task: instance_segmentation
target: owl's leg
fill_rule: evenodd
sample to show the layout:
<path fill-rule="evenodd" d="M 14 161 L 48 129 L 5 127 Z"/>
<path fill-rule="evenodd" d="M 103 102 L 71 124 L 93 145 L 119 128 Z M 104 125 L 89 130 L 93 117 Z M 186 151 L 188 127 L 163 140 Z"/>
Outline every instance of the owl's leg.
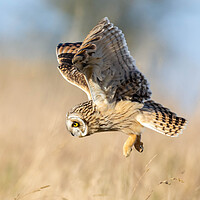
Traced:
<path fill-rule="evenodd" d="M 128 138 L 124 144 L 123 147 L 123 155 L 126 157 L 128 157 L 130 154 L 132 150 L 132 147 L 136 141 L 137 135 L 135 134 L 130 134 Z"/>
<path fill-rule="evenodd" d="M 137 151 L 142 152 L 143 150 L 143 143 L 139 140 L 141 140 L 141 135 L 131 134 L 130 134 L 128 138 L 124 144 L 123 149 L 123 155 L 126 157 L 128 157 L 130 154 L 132 150 L 132 146 L 134 145 Z"/>

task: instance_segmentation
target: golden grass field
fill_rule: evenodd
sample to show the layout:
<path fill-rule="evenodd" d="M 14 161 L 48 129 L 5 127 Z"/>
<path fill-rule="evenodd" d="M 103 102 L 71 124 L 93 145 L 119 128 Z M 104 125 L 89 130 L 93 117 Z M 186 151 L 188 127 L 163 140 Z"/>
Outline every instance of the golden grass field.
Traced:
<path fill-rule="evenodd" d="M 86 95 L 79 89 L 65 82 L 56 68 L 57 62 L 33 62 L 13 60 L 12 62 L 2 61 L 0 71 L 1 85 L 0 108 L 1 112 L 0 121 L 0 200 L 7 200 L 120 200 L 200 200 L 200 138 L 198 126 L 200 115 L 200 107 L 193 113 L 188 116 L 178 106 L 178 102 L 162 99 L 157 96 L 155 100 L 169 107 L 174 111 L 188 119 L 189 123 L 183 135 L 177 138 L 170 138 L 146 129 L 143 134 L 144 150 L 141 154 L 133 150 L 131 157 L 125 158 L 122 153 L 122 146 L 128 136 L 117 132 L 98 134 L 82 139 L 72 137 L 65 128 L 65 114 L 70 108 L 79 103 L 87 100 Z"/>

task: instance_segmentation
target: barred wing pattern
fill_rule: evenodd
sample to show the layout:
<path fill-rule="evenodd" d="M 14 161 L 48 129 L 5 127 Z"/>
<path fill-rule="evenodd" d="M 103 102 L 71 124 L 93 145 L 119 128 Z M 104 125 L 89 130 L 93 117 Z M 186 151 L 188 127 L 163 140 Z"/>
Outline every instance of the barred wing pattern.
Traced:
<path fill-rule="evenodd" d="M 87 79 L 93 101 L 99 107 L 112 105 L 121 100 L 126 100 L 142 102 L 150 98 L 151 94 L 147 81 L 141 72 L 139 72 L 135 65 L 135 61 L 129 53 L 124 34 L 105 17 L 93 28 L 85 39 L 75 55 L 72 60 L 72 62 L 77 69 L 81 72 L 84 73 Z"/>
<path fill-rule="evenodd" d="M 84 74 L 78 71 L 72 64 L 72 60 L 74 56 L 77 52 L 82 43 L 80 42 L 76 42 L 78 43 L 60 43 L 57 47 L 56 51 L 57 59 L 59 64 L 58 69 L 63 77 L 70 83 L 78 87 L 84 91 L 87 95 L 90 101 L 91 97 L 90 92 L 88 87 L 86 79 Z"/>
<path fill-rule="evenodd" d="M 140 109 L 141 113 L 136 117 L 137 121 L 144 126 L 151 129 L 168 136 L 175 137 L 176 137 L 183 132 L 181 131 L 184 130 L 186 125 L 187 125 L 187 120 L 181 117 L 178 117 L 174 112 L 158 103 L 157 103 L 152 100 L 149 100 L 144 102 L 144 106 Z"/>

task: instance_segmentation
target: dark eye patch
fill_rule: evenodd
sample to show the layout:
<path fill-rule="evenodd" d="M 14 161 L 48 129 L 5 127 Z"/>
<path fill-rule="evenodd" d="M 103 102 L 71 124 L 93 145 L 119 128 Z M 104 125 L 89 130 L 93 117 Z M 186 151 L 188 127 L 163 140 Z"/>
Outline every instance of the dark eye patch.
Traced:
<path fill-rule="evenodd" d="M 72 124 L 72 127 L 79 127 L 81 125 L 77 122 L 75 120 Z"/>

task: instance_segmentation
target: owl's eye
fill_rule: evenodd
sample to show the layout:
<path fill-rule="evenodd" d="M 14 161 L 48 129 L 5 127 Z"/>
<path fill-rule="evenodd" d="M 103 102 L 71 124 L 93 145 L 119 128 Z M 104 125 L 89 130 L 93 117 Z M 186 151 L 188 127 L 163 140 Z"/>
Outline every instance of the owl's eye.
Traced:
<path fill-rule="evenodd" d="M 72 125 L 72 127 L 79 127 L 81 125 L 77 122 L 73 122 Z"/>

